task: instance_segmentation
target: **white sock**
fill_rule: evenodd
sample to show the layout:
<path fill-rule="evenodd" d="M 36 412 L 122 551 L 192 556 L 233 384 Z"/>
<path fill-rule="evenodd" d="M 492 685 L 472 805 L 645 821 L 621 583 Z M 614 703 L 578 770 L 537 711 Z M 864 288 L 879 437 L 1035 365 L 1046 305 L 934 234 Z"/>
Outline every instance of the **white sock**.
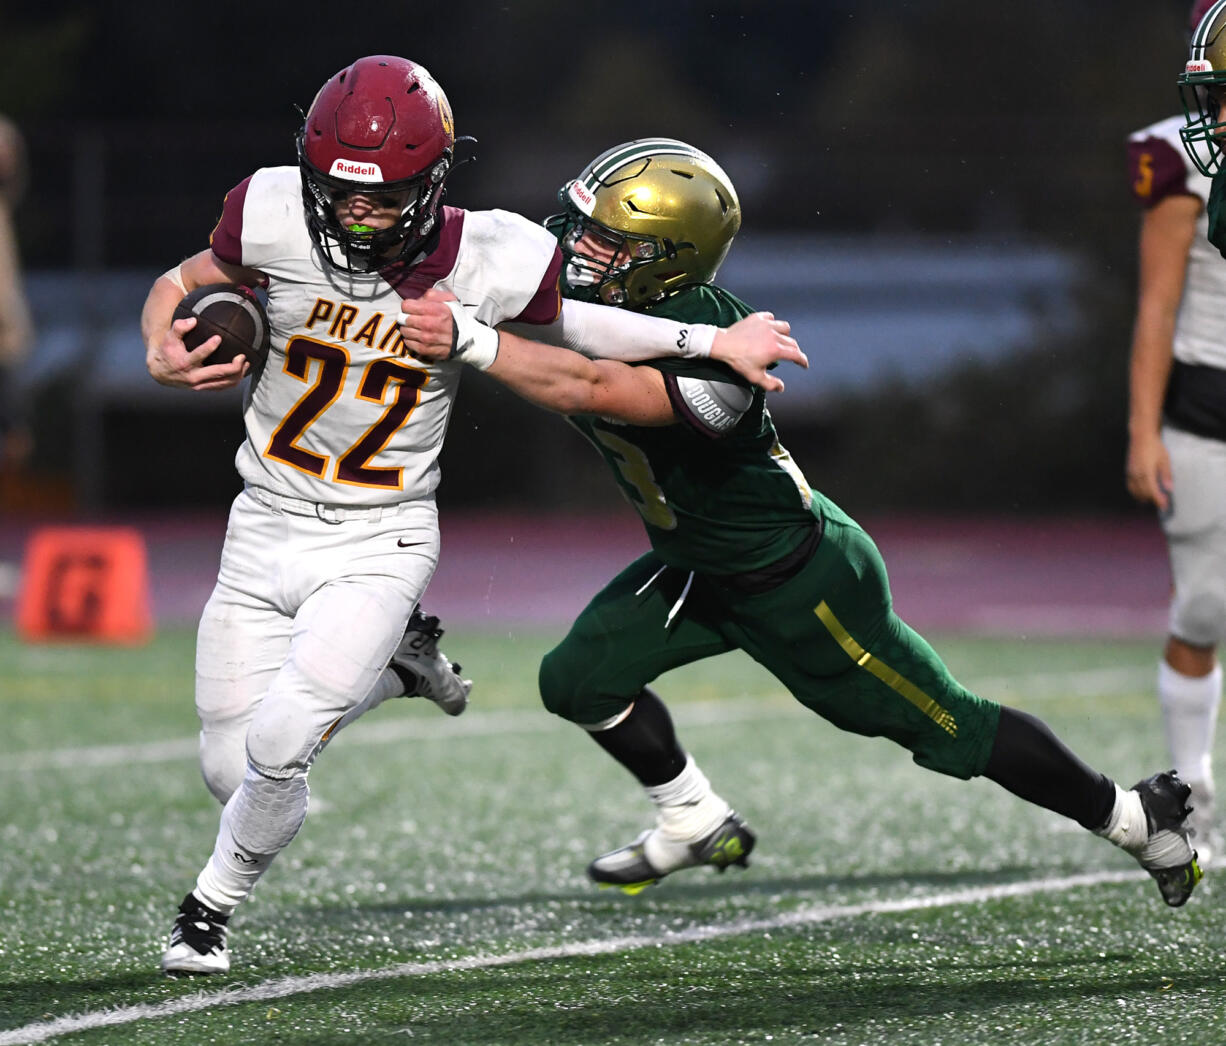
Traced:
<path fill-rule="evenodd" d="M 1107 822 L 1095 832 L 1133 855 L 1148 870 L 1183 866 L 1192 859 L 1191 847 L 1183 835 L 1173 830 L 1158 830 L 1151 836 L 1139 793 L 1134 790 L 1125 791 L 1117 783 L 1115 803 Z"/>
<path fill-rule="evenodd" d="M 661 785 L 644 788 L 646 793 L 656 806 L 658 813 L 658 829 L 666 835 L 679 840 L 694 840 L 711 832 L 727 817 L 730 810 L 730 805 L 713 791 L 708 780 L 691 756 L 687 756 L 686 766 L 676 778 Z"/>
<path fill-rule="evenodd" d="M 1211 756 L 1218 713 L 1222 695 L 1223 670 L 1221 664 L 1215 664 L 1213 671 L 1203 677 L 1189 677 L 1178 672 L 1163 660 L 1158 667 L 1158 692 L 1169 751 L 1175 768 L 1186 782 L 1206 783 L 1212 792 L 1212 771 Z"/>
<path fill-rule="evenodd" d="M 249 765 L 243 782 L 224 807 L 213 854 L 199 875 L 194 893 L 205 904 L 223 914 L 230 914 L 246 899 L 278 853 L 293 839 L 305 819 L 309 794 L 304 773 L 282 780 L 263 777 Z"/>
<path fill-rule="evenodd" d="M 1141 851 L 1149 837 L 1147 818 L 1138 793 L 1134 790 L 1126 791 L 1116 784 L 1115 802 L 1111 813 L 1103 826 L 1095 830 L 1095 834 L 1102 836 L 1123 849 L 1135 855 Z"/>

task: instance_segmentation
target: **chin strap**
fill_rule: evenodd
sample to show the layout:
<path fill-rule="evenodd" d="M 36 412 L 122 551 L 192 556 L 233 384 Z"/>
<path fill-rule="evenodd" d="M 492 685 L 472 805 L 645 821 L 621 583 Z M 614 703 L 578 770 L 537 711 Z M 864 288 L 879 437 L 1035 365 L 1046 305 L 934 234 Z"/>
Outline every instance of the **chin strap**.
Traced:
<path fill-rule="evenodd" d="M 459 158 L 460 146 L 469 147 L 474 146 L 478 144 L 478 140 L 474 137 L 465 135 L 454 138 L 455 148 L 454 158 L 448 173 L 448 177 L 461 167 L 468 164 L 476 161 L 477 157 L 475 153 Z"/>

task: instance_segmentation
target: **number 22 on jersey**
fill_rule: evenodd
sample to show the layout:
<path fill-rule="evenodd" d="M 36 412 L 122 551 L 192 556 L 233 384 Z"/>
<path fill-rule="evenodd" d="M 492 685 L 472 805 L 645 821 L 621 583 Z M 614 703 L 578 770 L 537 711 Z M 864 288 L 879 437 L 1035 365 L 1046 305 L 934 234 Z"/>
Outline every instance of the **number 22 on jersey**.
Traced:
<path fill-rule="evenodd" d="M 386 489 L 401 489 L 403 468 L 370 465 L 371 459 L 385 448 L 397 431 L 406 423 L 419 402 L 421 390 L 430 379 L 426 372 L 385 356 L 370 362 L 363 371 L 356 396 L 383 406 L 389 387 L 394 390 L 390 404 L 371 427 L 336 459 L 331 478 L 337 482 Z M 349 363 L 349 353 L 339 346 L 297 336 L 287 343 L 285 373 L 309 385 L 272 434 L 264 456 L 323 479 L 329 468 L 331 458 L 303 448 L 298 442 L 307 429 L 339 398 Z"/>

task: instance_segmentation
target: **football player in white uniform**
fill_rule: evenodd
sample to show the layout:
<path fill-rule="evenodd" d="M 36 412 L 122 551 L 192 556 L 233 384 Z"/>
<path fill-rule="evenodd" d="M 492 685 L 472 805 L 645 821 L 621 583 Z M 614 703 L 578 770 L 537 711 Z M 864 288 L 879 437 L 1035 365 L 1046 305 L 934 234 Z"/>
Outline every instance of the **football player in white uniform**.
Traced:
<path fill-rule="evenodd" d="M 561 300 L 558 282 L 563 258 L 551 234 L 523 217 L 503 211 L 471 212 L 441 205 L 456 143 L 448 100 L 427 70 L 403 58 L 371 55 L 343 69 L 323 85 L 306 116 L 298 141 L 298 165 L 260 169 L 229 192 L 209 246 L 155 281 L 141 314 L 148 370 L 162 384 L 204 390 L 234 386 L 250 371 L 244 406 L 246 437 L 235 459 L 245 486 L 232 507 L 215 590 L 202 614 L 197 643 L 196 694 L 204 778 L 224 806 L 214 852 L 180 907 L 161 966 L 167 972 L 213 973 L 228 970 L 227 921 L 306 818 L 310 764 L 337 730 L 386 698 L 421 693 L 454 715 L 463 710 L 470 686 L 437 649 L 438 622 L 414 612 L 437 563 L 439 540 L 434 495 L 442 444 L 462 362 L 483 363 L 472 346 L 459 346 L 454 359 L 425 364 L 408 356 L 397 325 L 400 302 L 436 287 L 452 292 L 485 322 L 532 324 L 546 340 L 601 356 L 713 355 L 768 389 L 782 387 L 765 369 L 780 358 L 805 363 L 785 324 L 761 313 L 725 329 L 641 317 L 605 307 Z M 188 352 L 181 339 L 196 320 L 173 320 L 174 306 L 193 288 L 222 281 L 266 290 L 272 347 L 266 361 L 207 364 L 214 338 Z"/>
<path fill-rule="evenodd" d="M 1171 760 L 1192 790 L 1190 818 L 1202 864 L 1209 864 L 1222 845 L 1215 826 L 1212 752 L 1222 689 L 1222 671 L 1215 650 L 1226 634 L 1226 312 L 1226 263 L 1208 239 L 1207 205 L 1212 182 L 1201 168 L 1210 155 L 1200 144 L 1180 142 L 1185 118 L 1177 115 L 1133 133 L 1127 144 L 1132 195 L 1142 208 L 1138 296 L 1130 362 L 1129 436 L 1126 469 L 1127 490 L 1138 500 L 1156 505 L 1167 542 L 1173 579 L 1167 638 L 1158 670 L 1157 689 Z M 1212 0 L 1198 0 L 1190 12 L 1193 32 L 1212 4 Z"/>

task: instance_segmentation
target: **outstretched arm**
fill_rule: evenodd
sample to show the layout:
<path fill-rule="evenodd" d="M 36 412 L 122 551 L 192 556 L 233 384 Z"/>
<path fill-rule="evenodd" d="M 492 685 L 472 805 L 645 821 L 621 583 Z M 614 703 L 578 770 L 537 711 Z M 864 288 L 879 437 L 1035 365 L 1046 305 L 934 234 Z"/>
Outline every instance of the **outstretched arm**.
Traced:
<path fill-rule="evenodd" d="M 706 324 L 686 324 L 625 309 L 572 300 L 564 300 L 560 317 L 552 324 L 540 326 L 504 325 L 518 336 L 572 349 L 591 358 L 636 361 L 667 356 L 708 357 L 724 362 L 750 381 L 769 391 L 782 391 L 785 384 L 766 369 L 783 359 L 807 368 L 808 360 L 789 334 L 790 326 L 767 313 L 753 314 L 725 329 Z"/>
<path fill-rule="evenodd" d="M 509 332 L 499 330 L 497 356 L 485 372 L 533 404 L 563 414 L 593 414 L 636 425 L 668 425 L 676 421 L 662 374 L 653 367 L 639 367 L 612 360 L 591 360 L 573 351 L 527 340 Z"/>
<path fill-rule="evenodd" d="M 662 374 L 652 367 L 635 367 L 616 360 L 593 360 L 571 350 L 528 340 L 507 330 L 494 330 L 473 319 L 450 295 L 431 289 L 421 299 L 403 302 L 399 328 L 409 353 L 417 358 L 434 361 L 456 357 L 483 370 L 527 400 L 546 409 L 565 414 L 594 414 L 640 425 L 668 425 L 676 420 Z"/>
<path fill-rule="evenodd" d="M 217 348 L 221 338 L 213 336 L 189 352 L 182 337 L 196 325 L 196 319 L 173 320 L 174 309 L 187 293 L 198 287 L 218 283 L 253 286 L 261 282 L 261 274 L 256 271 L 225 263 L 215 256 L 211 250 L 205 250 L 185 260 L 180 266 L 157 278 L 150 290 L 141 313 L 141 330 L 146 349 L 146 365 L 151 376 L 160 384 L 202 390 L 224 389 L 238 384 L 250 368 L 242 355 L 225 364 L 204 365 L 203 361 Z"/>
<path fill-rule="evenodd" d="M 568 301 L 563 304 L 567 321 L 544 326 L 506 325 L 502 328 L 521 338 L 563 345 L 586 356 L 610 358 L 609 346 L 621 346 L 617 359 L 640 360 L 669 355 L 706 356 L 724 362 L 750 381 L 769 391 L 783 391 L 784 383 L 766 370 L 781 359 L 807 367 L 807 359 L 789 334 L 790 326 L 769 313 L 755 313 L 726 328 L 681 324 L 616 308 L 592 306 L 574 313 L 570 306 L 587 304 Z M 401 302 L 402 333 L 411 352 L 425 360 L 445 359 L 452 350 L 455 328 L 450 311 L 443 304 L 448 295 L 433 288 L 420 298 Z M 714 337 L 708 351 L 693 351 L 693 331 L 703 328 Z M 687 337 L 678 340 L 677 330 L 687 331 Z M 570 322 L 575 314 L 582 318 L 578 324 Z M 458 316 L 460 324 L 466 323 L 463 313 Z M 559 331 L 568 332 L 564 338 L 559 338 Z"/>

